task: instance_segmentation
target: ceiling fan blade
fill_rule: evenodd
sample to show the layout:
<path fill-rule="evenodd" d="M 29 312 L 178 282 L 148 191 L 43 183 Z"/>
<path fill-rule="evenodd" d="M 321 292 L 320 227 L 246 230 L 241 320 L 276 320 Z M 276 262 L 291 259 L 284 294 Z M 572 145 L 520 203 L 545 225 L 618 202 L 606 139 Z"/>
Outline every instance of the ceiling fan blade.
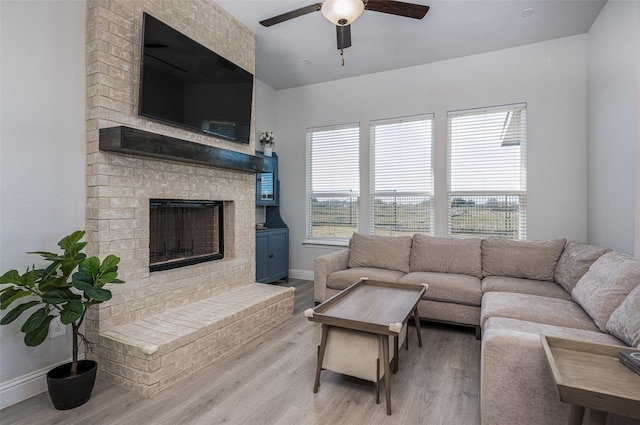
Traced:
<path fill-rule="evenodd" d="M 340 50 L 351 46 L 351 34 L 350 25 L 340 26 L 336 24 L 337 44 L 337 49 Z"/>
<path fill-rule="evenodd" d="M 259 23 L 264 26 L 267 27 L 289 20 L 303 15 L 321 10 L 322 3 L 317 3 L 312 5 L 307 6 L 294 10 L 285 13 L 271 18 L 260 21 Z"/>
<path fill-rule="evenodd" d="M 425 16 L 429 9 L 429 6 L 390 0 L 369 0 L 365 2 L 365 9 L 383 13 L 391 14 L 406 17 L 417 19 L 421 19 Z"/>

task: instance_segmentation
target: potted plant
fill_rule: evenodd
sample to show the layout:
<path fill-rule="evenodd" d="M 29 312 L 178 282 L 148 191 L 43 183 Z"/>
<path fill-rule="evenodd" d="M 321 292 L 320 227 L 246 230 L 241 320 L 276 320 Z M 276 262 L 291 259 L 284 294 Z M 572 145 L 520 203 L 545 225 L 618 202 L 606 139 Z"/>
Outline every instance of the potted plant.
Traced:
<path fill-rule="evenodd" d="M 82 251 L 88 242 L 80 242 L 85 235 L 85 231 L 75 231 L 58 242 L 58 246 L 62 249 L 62 254 L 47 252 L 34 252 L 50 263 L 43 269 L 29 268 L 22 274 L 15 270 L 8 271 L 0 277 L 0 309 L 4 310 L 15 305 L 0 321 L 1 326 L 11 323 L 27 311 L 33 311 L 22 325 L 21 330 L 24 334 L 24 341 L 27 346 L 39 346 L 48 336 L 50 322 L 58 315 L 62 324 L 71 324 L 73 341 L 72 350 L 72 362 L 56 367 L 47 373 L 47 383 L 51 399 L 56 409 L 63 410 L 76 407 L 88 401 L 91 395 L 97 371 L 97 362 L 90 360 L 78 360 L 79 342 L 88 343 L 80 330 L 89 307 L 110 300 L 113 294 L 103 287 L 110 283 L 124 283 L 116 277 L 120 258 L 109 254 L 102 262 L 96 257 L 87 257 Z"/>
<path fill-rule="evenodd" d="M 265 131 L 260 134 L 259 141 L 263 148 L 263 153 L 267 156 L 272 156 L 272 150 L 275 143 L 274 136 L 273 132 L 269 131 Z"/>

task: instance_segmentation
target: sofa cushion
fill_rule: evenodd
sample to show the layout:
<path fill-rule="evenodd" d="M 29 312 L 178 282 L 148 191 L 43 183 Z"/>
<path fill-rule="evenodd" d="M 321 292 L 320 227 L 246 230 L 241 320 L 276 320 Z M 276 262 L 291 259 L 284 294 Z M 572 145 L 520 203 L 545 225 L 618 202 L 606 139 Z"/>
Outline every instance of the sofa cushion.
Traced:
<path fill-rule="evenodd" d="M 481 250 L 481 238 L 469 238 L 461 239 L 440 237 L 436 237 L 420 234 L 414 234 L 410 258 L 410 272 L 432 272 L 462 274 L 482 278 Z"/>
<path fill-rule="evenodd" d="M 418 303 L 418 311 L 420 317 L 429 320 L 448 323 L 452 323 L 471 326 L 479 326 L 480 312 L 480 307 L 455 303 L 436 301 L 424 299 Z"/>
<path fill-rule="evenodd" d="M 560 286 L 554 282 L 499 276 L 489 276 L 482 280 L 482 293 L 493 292 L 505 292 L 529 294 L 561 299 L 571 300 L 571 295 Z"/>
<path fill-rule="evenodd" d="M 611 315 L 622 303 L 628 295 L 640 282 L 640 261 L 624 253 L 614 251 L 603 255 L 593 263 L 589 270 L 580 280 L 572 292 L 572 298 L 590 315 L 601 331 L 606 332 L 606 325 Z"/>
<path fill-rule="evenodd" d="M 530 333 L 538 335 L 542 334 L 558 338 L 571 339 L 602 344 L 623 346 L 624 342 L 611 335 L 597 331 L 570 328 L 515 319 L 498 317 L 494 317 L 489 319 L 485 322 L 483 331 L 494 330 L 506 330 L 525 333 Z"/>
<path fill-rule="evenodd" d="M 483 295 L 481 311 L 481 325 L 484 329 L 484 324 L 490 317 L 502 317 L 570 328 L 594 331 L 598 331 L 598 328 L 588 314 L 572 301 L 535 295 L 500 292 L 488 292 Z"/>
<path fill-rule="evenodd" d="M 426 283 L 430 286 L 422 298 L 436 301 L 449 302 L 476 306 L 480 306 L 482 297 L 481 284 L 480 280 L 476 277 L 464 274 L 421 272 L 415 272 L 405 275 L 397 281 L 401 283 L 419 284 Z"/>
<path fill-rule="evenodd" d="M 482 240 L 482 262 L 483 276 L 504 276 L 540 280 L 553 281 L 556 265 L 565 246 L 566 239 L 542 241 L 521 241 L 506 239 L 491 238 Z"/>
<path fill-rule="evenodd" d="M 395 282 L 406 274 L 405 273 L 395 270 L 373 268 L 371 267 L 356 267 L 348 269 L 337 271 L 330 274 L 327 279 L 327 287 L 333 289 L 344 289 L 353 284 L 359 281 L 361 277 L 366 277 L 370 279 L 375 280 Z"/>
<path fill-rule="evenodd" d="M 611 334 L 616 336 L 629 345 L 640 349 L 640 283 L 625 299 L 619 307 L 612 314 L 607 323 L 607 329 Z"/>
<path fill-rule="evenodd" d="M 350 252 L 348 264 L 348 268 L 357 267 L 372 267 L 400 271 L 405 273 L 409 273 L 409 261 L 412 242 L 412 236 L 384 236 L 366 235 L 358 233 L 354 233 L 350 243 Z"/>
<path fill-rule="evenodd" d="M 573 289 L 582 276 L 587 272 L 592 264 L 600 257 L 611 250 L 573 241 L 569 241 L 564 249 L 556 267 L 555 274 L 555 281 L 559 284 L 570 294 Z"/>

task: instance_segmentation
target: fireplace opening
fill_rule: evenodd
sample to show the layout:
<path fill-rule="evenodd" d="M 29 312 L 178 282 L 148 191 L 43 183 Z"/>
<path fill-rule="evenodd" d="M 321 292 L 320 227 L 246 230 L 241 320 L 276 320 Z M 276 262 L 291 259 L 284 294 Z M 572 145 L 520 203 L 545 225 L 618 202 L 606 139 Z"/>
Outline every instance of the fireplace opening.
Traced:
<path fill-rule="evenodd" d="M 223 201 L 202 201 L 150 199 L 150 257 L 149 268 L 151 272 L 176 268 L 224 258 L 223 229 Z"/>

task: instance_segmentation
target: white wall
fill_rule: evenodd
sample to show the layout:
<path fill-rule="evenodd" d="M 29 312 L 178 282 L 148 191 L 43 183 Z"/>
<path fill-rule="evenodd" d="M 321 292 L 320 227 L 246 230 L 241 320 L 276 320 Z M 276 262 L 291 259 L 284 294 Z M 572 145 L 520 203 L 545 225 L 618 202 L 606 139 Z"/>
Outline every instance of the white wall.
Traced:
<path fill-rule="evenodd" d="M 1 33 L 1 59 L 0 194 L 0 273 L 16 268 L 21 272 L 33 264 L 39 265 L 39 256 L 25 255 L 27 251 L 42 250 L 55 251 L 60 238 L 74 230 L 84 228 L 86 156 L 85 141 L 85 44 L 86 4 L 82 1 L 13 1 L 1 0 L 0 5 Z M 46 389 L 43 374 L 54 365 L 68 361 L 71 357 L 71 337 L 68 331 L 66 336 L 45 341 L 40 347 L 25 347 L 20 329 L 23 319 L 0 328 L 0 409 Z"/>
<path fill-rule="evenodd" d="M 261 132 L 266 131 L 274 131 L 274 136 L 276 140 L 276 150 L 278 146 L 278 135 L 276 131 L 276 90 L 256 79 L 256 121 L 256 127 L 255 131 L 256 137 L 256 149 L 261 150 L 263 149 L 258 140 Z M 266 212 L 265 208 L 257 207 L 255 215 L 255 223 L 264 223 L 266 220 Z"/>
<path fill-rule="evenodd" d="M 636 150 L 635 175 L 636 173 L 635 184 L 635 232 L 634 253 L 636 258 L 640 258 L 640 82 L 636 81 Z M 640 29 L 636 33 L 636 75 L 640 77 Z M 640 25 L 640 7 L 636 7 L 636 30 Z"/>
<path fill-rule="evenodd" d="M 635 245 L 640 237 L 640 230 L 636 226 L 640 224 L 638 203 L 636 199 L 636 186 L 640 180 L 640 169 L 636 151 L 640 149 L 638 130 L 640 68 L 638 64 L 640 53 L 640 1 L 609 0 L 590 29 L 588 40 L 588 232 L 590 243 L 614 248 L 633 255 Z M 634 255 L 640 258 L 640 242 Z"/>
<path fill-rule="evenodd" d="M 258 142 L 259 134 L 264 131 L 274 131 L 276 123 L 276 90 L 256 79 L 256 148 L 261 149 Z"/>
<path fill-rule="evenodd" d="M 446 232 L 446 113 L 450 110 L 528 102 L 528 198 L 527 239 L 565 238 L 586 241 L 586 82 L 587 34 L 566 38 L 510 49 L 376 74 L 290 89 L 277 92 L 277 151 L 280 158 L 281 210 L 284 219 L 290 227 L 290 261 L 292 277 L 310 277 L 314 257 L 327 252 L 333 248 L 302 245 L 305 235 L 305 128 L 358 121 L 361 127 L 361 196 L 368 195 L 369 120 L 435 112 L 436 235 L 444 236 Z"/>

